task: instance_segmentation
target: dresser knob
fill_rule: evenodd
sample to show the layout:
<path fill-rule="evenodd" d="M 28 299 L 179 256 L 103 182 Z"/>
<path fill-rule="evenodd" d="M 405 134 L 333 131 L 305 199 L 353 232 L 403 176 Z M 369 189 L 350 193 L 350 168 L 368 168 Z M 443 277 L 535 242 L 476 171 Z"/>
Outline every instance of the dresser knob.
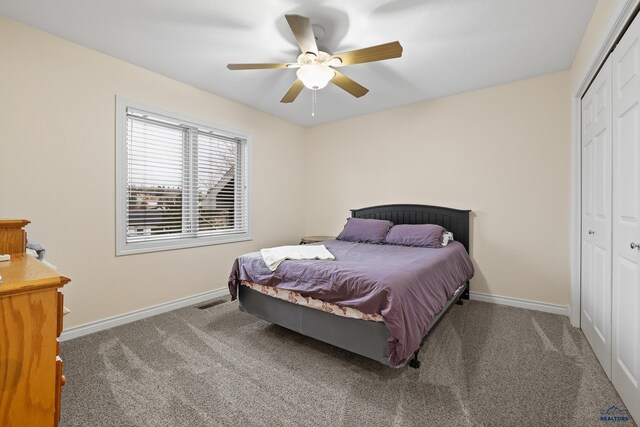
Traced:
<path fill-rule="evenodd" d="M 594 235 L 595 233 L 595 231 L 593 230 L 588 230 L 588 234 L 590 235 Z"/>
<path fill-rule="evenodd" d="M 636 249 L 640 250 L 640 244 L 638 243 L 631 242 L 630 247 L 632 249 Z"/>

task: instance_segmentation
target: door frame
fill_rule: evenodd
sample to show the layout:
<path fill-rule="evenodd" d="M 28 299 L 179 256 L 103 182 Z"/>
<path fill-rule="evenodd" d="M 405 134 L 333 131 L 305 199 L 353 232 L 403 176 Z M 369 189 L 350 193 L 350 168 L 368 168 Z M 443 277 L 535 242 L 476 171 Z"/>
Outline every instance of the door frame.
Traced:
<path fill-rule="evenodd" d="M 640 2 L 640 0 L 618 0 L 616 7 L 599 40 L 593 53 L 588 61 L 576 86 L 573 90 L 571 98 L 572 112 L 571 184 L 570 253 L 571 266 L 570 271 L 570 299 L 569 310 L 571 326 L 580 327 L 581 303 L 581 209 L 582 202 L 581 197 L 581 177 L 582 173 L 581 166 L 582 162 L 581 153 L 581 99 L 620 35 L 624 31 Z"/>

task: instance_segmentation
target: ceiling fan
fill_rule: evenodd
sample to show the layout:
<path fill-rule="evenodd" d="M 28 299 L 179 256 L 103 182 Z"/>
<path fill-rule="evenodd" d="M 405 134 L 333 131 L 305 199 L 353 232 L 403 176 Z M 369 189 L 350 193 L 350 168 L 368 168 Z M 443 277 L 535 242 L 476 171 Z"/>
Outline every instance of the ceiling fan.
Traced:
<path fill-rule="evenodd" d="M 366 94 L 369 90 L 335 69 L 344 66 L 396 58 L 401 57 L 403 49 L 398 41 L 337 54 L 332 54 L 318 49 L 310 19 L 300 15 L 284 15 L 302 52 L 295 63 L 234 64 L 228 64 L 227 68 L 231 70 L 239 70 L 285 68 L 297 68 L 297 79 L 281 100 L 282 103 L 290 103 L 294 101 L 304 87 L 314 90 L 323 89 L 330 81 L 357 98 Z"/>

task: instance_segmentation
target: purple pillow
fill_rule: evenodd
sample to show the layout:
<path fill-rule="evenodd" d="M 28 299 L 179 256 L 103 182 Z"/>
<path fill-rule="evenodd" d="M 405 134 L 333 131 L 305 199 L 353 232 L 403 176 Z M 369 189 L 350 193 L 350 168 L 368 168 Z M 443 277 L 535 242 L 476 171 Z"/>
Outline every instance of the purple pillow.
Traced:
<path fill-rule="evenodd" d="M 442 248 L 443 234 L 446 230 L 439 225 L 431 224 L 400 224 L 392 227 L 385 239 L 385 243 L 397 245 L 436 248 Z"/>
<path fill-rule="evenodd" d="M 393 225 L 391 221 L 372 219 L 348 218 L 344 228 L 337 238 L 339 240 L 355 242 L 376 243 L 382 243 L 389 230 Z"/>

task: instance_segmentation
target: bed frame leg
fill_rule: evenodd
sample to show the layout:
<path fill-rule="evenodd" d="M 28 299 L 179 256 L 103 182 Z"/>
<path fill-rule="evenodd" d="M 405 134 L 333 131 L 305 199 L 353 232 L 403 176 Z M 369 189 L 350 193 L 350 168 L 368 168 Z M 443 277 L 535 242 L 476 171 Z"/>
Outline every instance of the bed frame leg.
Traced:
<path fill-rule="evenodd" d="M 414 353 L 413 357 L 409 362 L 409 366 L 415 369 L 421 368 L 420 367 L 421 363 L 418 359 L 418 355 L 419 349 Z"/>
<path fill-rule="evenodd" d="M 463 298 L 459 298 L 456 302 L 456 304 L 461 305 L 465 304 L 464 303 L 462 299 Z"/>
<path fill-rule="evenodd" d="M 461 300 L 464 299 L 468 300 L 470 299 L 469 290 L 469 284 L 467 281 L 467 286 L 465 290 L 464 291 L 461 296 Z"/>

